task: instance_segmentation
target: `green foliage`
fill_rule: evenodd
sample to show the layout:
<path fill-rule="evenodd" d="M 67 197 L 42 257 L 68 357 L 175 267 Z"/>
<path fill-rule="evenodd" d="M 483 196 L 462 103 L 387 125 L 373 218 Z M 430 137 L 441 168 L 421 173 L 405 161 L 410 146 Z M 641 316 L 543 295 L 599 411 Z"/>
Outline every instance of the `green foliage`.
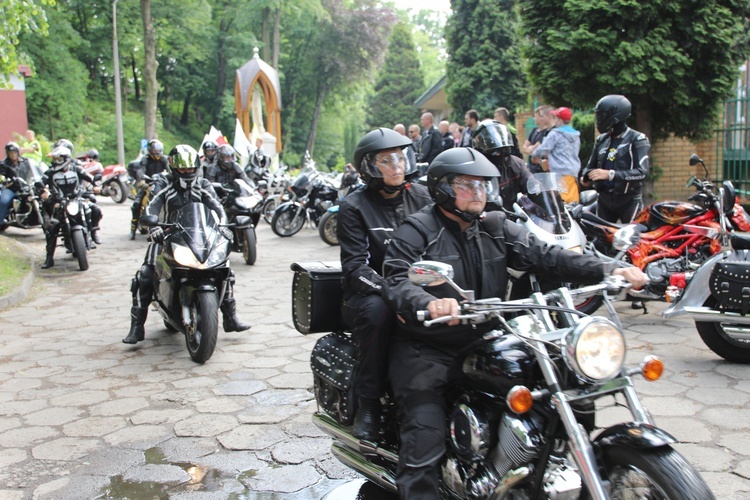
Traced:
<path fill-rule="evenodd" d="M 570 125 L 581 133 L 580 142 L 579 158 L 583 168 L 587 164 L 591 156 L 596 138 L 595 121 L 595 115 L 591 112 L 582 113 L 577 111 L 573 114 Z"/>
<path fill-rule="evenodd" d="M 24 35 L 36 34 L 42 36 L 46 35 L 49 26 L 45 9 L 55 5 L 55 0 L 3 0 L 0 6 L 0 75 L 6 75 L 15 74 L 19 63 L 29 63 L 23 52 L 18 51 L 19 38 Z"/>
<path fill-rule="evenodd" d="M 461 120 L 466 111 L 474 107 L 481 116 L 492 116 L 494 109 L 503 106 L 512 111 L 526 103 L 527 97 L 516 31 L 518 22 L 513 0 L 452 0 L 453 14 L 446 24 L 445 33 L 450 56 L 446 65 L 447 81 L 446 90 L 449 102 L 454 110 L 454 119 Z"/>
<path fill-rule="evenodd" d="M 622 93 L 632 101 L 639 120 L 650 124 L 652 138 L 664 137 L 670 133 L 695 139 L 710 134 L 720 111 L 718 104 L 730 94 L 737 77 L 737 69 L 748 53 L 748 18 L 750 7 L 747 1 L 727 0 L 655 0 L 648 2 L 620 0 L 529 0 L 519 3 L 526 44 L 524 50 L 531 82 L 548 101 L 564 103 L 580 108 L 591 108 L 602 95 Z"/>
<path fill-rule="evenodd" d="M 385 127 L 390 128 L 397 123 L 408 124 L 416 121 L 419 116 L 419 111 L 413 102 L 421 95 L 424 84 L 419 62 L 417 58 L 409 27 L 403 23 L 399 23 L 394 26 L 391 36 L 384 64 L 380 72 L 374 88 L 374 92 L 369 101 L 369 113 L 367 121 L 368 128 Z"/>
<path fill-rule="evenodd" d="M 425 85 L 423 91 L 434 84 L 445 75 L 447 55 L 444 29 L 447 19 L 446 15 L 441 12 L 426 10 L 421 10 L 412 17 L 409 26 L 413 25 L 412 35 L 424 77 Z"/>

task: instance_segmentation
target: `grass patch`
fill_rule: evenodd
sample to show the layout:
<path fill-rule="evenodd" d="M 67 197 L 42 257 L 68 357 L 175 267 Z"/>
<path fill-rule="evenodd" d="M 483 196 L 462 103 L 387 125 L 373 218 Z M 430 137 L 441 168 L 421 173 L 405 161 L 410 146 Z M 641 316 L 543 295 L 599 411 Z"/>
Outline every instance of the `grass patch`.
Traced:
<path fill-rule="evenodd" d="M 2 236 L 0 239 L 0 297 L 10 293 L 18 287 L 26 274 L 30 269 L 29 257 L 25 255 L 21 246 L 10 238 Z"/>

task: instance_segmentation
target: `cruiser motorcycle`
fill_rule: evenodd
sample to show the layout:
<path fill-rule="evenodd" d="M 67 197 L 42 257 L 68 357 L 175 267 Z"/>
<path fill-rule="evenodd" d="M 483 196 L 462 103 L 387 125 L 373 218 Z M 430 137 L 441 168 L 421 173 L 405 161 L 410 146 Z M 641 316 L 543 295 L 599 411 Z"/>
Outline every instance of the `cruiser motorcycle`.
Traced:
<path fill-rule="evenodd" d="M 737 200 L 723 206 L 729 213 L 724 223 L 720 204 L 722 195 L 715 192 L 713 183 L 693 176 L 688 180 L 687 187 L 695 187 L 696 191 L 688 200 L 694 202 L 666 201 L 654 203 L 644 208 L 635 218 L 632 224 L 615 224 L 602 220 L 586 209 L 581 212 L 579 223 L 590 242 L 592 251 L 633 264 L 643 270 L 650 278 L 650 283 L 641 290 L 629 292 L 634 300 L 663 300 L 673 274 L 694 270 L 711 257 L 721 251 L 722 242 L 720 237 L 727 223 L 741 231 L 750 230 L 750 219 Z M 708 171 L 702 160 L 696 155 L 691 155 L 690 166 L 702 165 L 708 178 Z"/>
<path fill-rule="evenodd" d="M 24 229 L 31 229 L 44 226 L 44 221 L 39 200 L 30 184 L 22 177 L 18 177 L 15 183 L 16 193 L 12 202 L 8 208 L 5 224 L 0 224 L 0 232 L 4 231 L 9 227 L 14 227 Z M 0 176 L 0 186 L 5 185 L 7 183 L 13 184 L 13 181 L 6 180 L 4 176 Z M 32 177 L 32 183 L 37 180 Z"/>
<path fill-rule="evenodd" d="M 232 249 L 241 253 L 247 265 L 254 265 L 257 258 L 257 238 L 255 230 L 261 216 L 260 212 L 262 196 L 242 179 L 235 179 L 232 184 L 224 185 L 217 183 L 212 183 L 215 190 L 222 199 L 223 207 L 229 220 L 233 232 Z"/>
<path fill-rule="evenodd" d="M 159 226 L 165 228 L 164 248 L 155 263 L 154 282 L 154 299 L 168 329 L 185 334 L 187 350 L 192 360 L 198 363 L 205 363 L 213 355 L 218 335 L 218 311 L 227 289 L 230 270 L 228 260 L 231 242 L 222 229 L 217 215 L 201 203 L 189 203 L 176 212 L 171 222 L 161 223 L 156 215 L 145 215 L 141 217 L 141 224 L 146 227 Z"/>
<path fill-rule="evenodd" d="M 566 499 L 653 498 L 674 500 L 715 498 L 696 469 L 672 447 L 676 439 L 656 426 L 640 401 L 631 378 L 638 375 L 652 381 L 660 377 L 664 365 L 656 358 L 648 355 L 637 368 L 624 367 L 626 348 L 621 327 L 608 319 L 583 315 L 574 308 L 574 299 L 592 294 L 622 293 L 628 285 L 614 276 L 599 284 L 572 290 L 563 287 L 546 294 L 536 293 L 526 299 L 503 301 L 498 298 L 475 300 L 473 292 L 462 290 L 452 280 L 452 267 L 443 263 L 426 261 L 411 265 L 410 280 L 421 287 L 449 283 L 464 297 L 459 318 L 468 325 L 496 321 L 502 326 L 465 350 L 456 366 L 465 377 L 447 392 L 449 429 L 439 473 L 444 498 L 473 499 L 518 499 L 549 498 Z M 337 459 L 389 492 L 396 492 L 395 477 L 399 446 L 397 412 L 391 399 L 385 402 L 379 437 L 375 443 L 354 438 L 350 426 L 356 410 L 352 379 L 356 362 L 354 346 L 336 316 L 340 302 L 340 266 L 336 263 L 312 262 L 293 264 L 293 317 L 296 329 L 303 333 L 334 331 L 318 340 L 311 355 L 315 397 L 319 408 L 312 421 L 335 440 L 330 451 Z M 596 424 L 597 410 L 611 404 L 628 409 L 620 423 L 601 428 Z M 424 325 L 438 324 L 452 318 L 431 319 L 424 313 Z M 605 300 L 614 321 L 618 319 L 611 303 Z"/>

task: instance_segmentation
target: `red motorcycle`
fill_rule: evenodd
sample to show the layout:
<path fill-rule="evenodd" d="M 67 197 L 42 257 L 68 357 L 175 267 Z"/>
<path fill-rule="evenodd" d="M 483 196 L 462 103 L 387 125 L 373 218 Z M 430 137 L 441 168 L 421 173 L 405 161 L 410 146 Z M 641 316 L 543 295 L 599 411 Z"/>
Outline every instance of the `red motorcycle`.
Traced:
<path fill-rule="evenodd" d="M 701 180 L 692 175 L 686 187 L 695 187 L 697 192 L 689 198 L 690 202 L 672 201 L 656 202 L 645 207 L 635 218 L 631 224 L 613 224 L 598 217 L 589 210 L 581 210 L 579 222 L 594 251 L 605 257 L 630 263 L 638 267 L 648 275 L 651 282 L 641 290 L 630 290 L 630 295 L 637 300 L 663 300 L 672 275 L 696 269 L 711 256 L 720 252 L 727 232 L 732 229 L 743 231 L 750 231 L 750 218 L 735 197 L 735 205 L 726 208 L 726 220 L 732 227 L 722 227 L 722 206 L 721 193 L 715 193 L 713 184 L 706 179 Z M 708 171 L 703 160 L 694 154 L 690 159 L 690 166 L 702 165 L 708 178 Z M 590 201 L 589 196 L 582 196 L 582 202 Z"/>
<path fill-rule="evenodd" d="M 95 180 L 95 185 L 100 186 L 102 195 L 106 196 L 110 196 L 115 203 L 125 203 L 129 189 L 126 184 L 127 171 L 124 166 L 119 164 L 109 165 L 104 168 L 98 160 L 90 159 L 87 155 L 77 158 L 83 162 L 82 166 Z"/>

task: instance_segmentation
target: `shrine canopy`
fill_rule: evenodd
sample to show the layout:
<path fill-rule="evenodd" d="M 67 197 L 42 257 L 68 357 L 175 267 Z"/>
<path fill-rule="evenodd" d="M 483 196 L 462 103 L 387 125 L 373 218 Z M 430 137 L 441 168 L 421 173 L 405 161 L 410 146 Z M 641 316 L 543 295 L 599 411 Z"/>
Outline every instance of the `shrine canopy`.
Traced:
<path fill-rule="evenodd" d="M 282 105 L 278 73 L 275 69 L 260 58 L 256 46 L 253 58 L 236 71 L 235 94 L 235 112 L 247 137 L 253 128 L 268 132 L 276 139 L 275 148 L 277 153 L 281 152 L 282 147 L 281 140 L 281 111 Z M 251 121 L 252 101 L 252 94 L 256 84 L 260 86 L 265 106 L 265 127 L 262 122 L 263 118 L 253 113 Z M 261 123 L 252 123 L 258 121 Z"/>

